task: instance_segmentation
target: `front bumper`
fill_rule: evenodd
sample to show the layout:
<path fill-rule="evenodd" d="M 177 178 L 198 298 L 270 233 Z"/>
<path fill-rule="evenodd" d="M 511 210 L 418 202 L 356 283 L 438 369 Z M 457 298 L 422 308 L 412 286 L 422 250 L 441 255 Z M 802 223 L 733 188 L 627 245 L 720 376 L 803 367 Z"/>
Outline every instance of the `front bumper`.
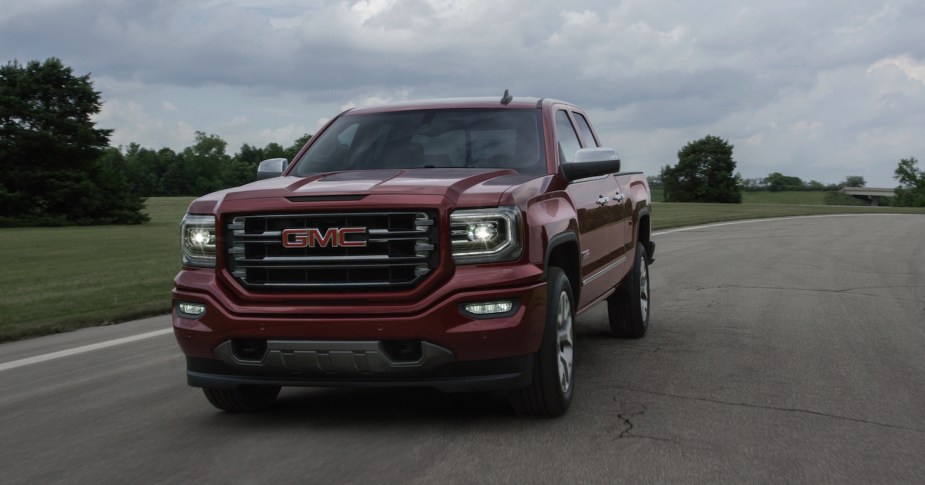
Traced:
<path fill-rule="evenodd" d="M 174 301 L 205 304 L 206 312 L 197 319 L 173 313 L 175 336 L 188 358 L 188 381 L 192 386 L 225 388 L 246 385 L 398 387 L 425 386 L 450 391 L 511 389 L 528 385 L 532 370 L 532 354 L 540 347 L 546 310 L 546 286 L 540 271 L 537 278 L 519 278 L 516 286 L 485 289 L 462 285 L 475 280 L 468 268 L 420 301 L 408 305 L 356 304 L 351 306 L 307 300 L 305 305 L 281 304 L 244 305 L 231 297 L 212 278 L 203 278 L 202 270 L 185 270 L 177 276 Z M 515 309 L 493 318 L 478 317 L 462 311 L 464 303 L 500 301 L 515 301 Z M 417 349 L 409 355 L 396 355 L 394 345 L 409 345 Z M 258 352 L 235 353 L 235 346 L 244 343 L 258 347 Z M 476 280 L 496 285 L 498 280 L 484 274 Z"/>
<path fill-rule="evenodd" d="M 530 383 L 533 361 L 532 354 L 496 360 L 468 362 L 446 362 L 435 368 L 407 368 L 403 372 L 389 373 L 345 373 L 337 374 L 275 373 L 259 368 L 242 368 L 218 360 L 187 357 L 187 378 L 189 386 L 215 388 L 233 388 L 244 385 L 288 386 L 311 387 L 348 387 L 371 388 L 406 387 L 427 387 L 449 392 L 500 391 L 524 387 Z"/>

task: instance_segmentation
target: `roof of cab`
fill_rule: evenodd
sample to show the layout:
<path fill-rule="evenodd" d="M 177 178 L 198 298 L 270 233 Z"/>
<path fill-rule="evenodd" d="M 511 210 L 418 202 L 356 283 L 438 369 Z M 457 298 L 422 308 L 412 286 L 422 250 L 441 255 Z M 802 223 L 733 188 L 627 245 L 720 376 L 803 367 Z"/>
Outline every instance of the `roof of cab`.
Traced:
<path fill-rule="evenodd" d="M 402 101 L 371 106 L 354 108 L 347 110 L 341 114 L 359 114 L 436 109 L 461 109 L 470 108 L 483 109 L 487 108 L 512 109 L 540 108 L 548 103 L 571 104 L 555 100 L 529 97 L 516 97 L 508 104 L 502 104 L 500 97 L 469 97 L 467 98 L 448 98 Z"/>

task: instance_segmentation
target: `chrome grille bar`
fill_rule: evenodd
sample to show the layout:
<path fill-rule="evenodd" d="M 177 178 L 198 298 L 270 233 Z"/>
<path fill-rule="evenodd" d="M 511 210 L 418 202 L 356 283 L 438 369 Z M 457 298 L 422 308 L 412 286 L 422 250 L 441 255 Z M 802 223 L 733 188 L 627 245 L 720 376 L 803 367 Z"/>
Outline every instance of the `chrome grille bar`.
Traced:
<path fill-rule="evenodd" d="M 435 211 L 384 211 L 380 212 L 356 212 L 240 215 L 232 217 L 226 225 L 227 266 L 230 273 L 245 287 L 258 291 L 278 291 L 282 290 L 313 291 L 323 288 L 338 291 L 381 289 L 401 289 L 416 285 L 436 268 L 438 258 L 438 236 Z M 282 243 L 285 230 L 311 230 L 323 236 L 299 247 L 290 243 L 288 247 Z M 341 228 L 351 228 L 349 239 L 339 242 L 330 236 Z"/>

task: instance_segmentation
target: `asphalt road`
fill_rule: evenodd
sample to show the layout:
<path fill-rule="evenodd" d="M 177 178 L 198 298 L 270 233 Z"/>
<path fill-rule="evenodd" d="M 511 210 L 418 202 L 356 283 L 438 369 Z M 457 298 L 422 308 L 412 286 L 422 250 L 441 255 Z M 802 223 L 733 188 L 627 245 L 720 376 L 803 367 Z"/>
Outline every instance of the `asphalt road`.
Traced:
<path fill-rule="evenodd" d="M 171 335 L 160 335 L 39 362 L 23 363 L 25 359 L 170 327 L 167 316 L 0 346 L 0 481 L 4 483 L 473 483 L 755 482 L 842 483 L 925 482 L 925 217 L 879 215 L 806 218 L 733 224 L 658 234 L 653 279 L 653 313 L 649 335 L 638 341 L 617 340 L 607 335 L 603 306 L 579 318 L 576 398 L 567 416 L 552 421 L 513 417 L 504 399 L 495 395 L 446 395 L 426 390 L 387 391 L 284 389 L 275 408 L 260 415 L 232 415 L 214 411 L 199 391 L 185 386 L 183 359 Z"/>

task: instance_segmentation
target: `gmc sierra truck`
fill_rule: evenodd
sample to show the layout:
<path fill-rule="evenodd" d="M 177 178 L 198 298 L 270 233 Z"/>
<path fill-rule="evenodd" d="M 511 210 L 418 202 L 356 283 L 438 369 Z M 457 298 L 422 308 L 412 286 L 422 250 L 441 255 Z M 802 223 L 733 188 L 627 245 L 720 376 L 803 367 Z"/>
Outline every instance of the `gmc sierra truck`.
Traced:
<path fill-rule="evenodd" d="M 329 121 L 288 164 L 284 158 L 261 162 L 257 182 L 207 195 L 192 202 L 181 224 L 182 269 L 175 278 L 173 324 L 176 337 L 186 357 L 188 384 L 201 388 L 213 406 L 231 412 L 257 411 L 273 404 L 282 386 L 431 387 L 445 391 L 505 391 L 518 414 L 552 417 L 565 413 L 574 395 L 575 316 L 606 301 L 612 333 L 623 338 L 641 338 L 648 328 L 650 297 L 648 266 L 653 260 L 649 189 L 642 172 L 622 172 L 615 150 L 602 146 L 584 111 L 571 104 L 549 99 L 505 97 L 501 99 L 468 98 L 409 102 L 347 110 Z"/>

